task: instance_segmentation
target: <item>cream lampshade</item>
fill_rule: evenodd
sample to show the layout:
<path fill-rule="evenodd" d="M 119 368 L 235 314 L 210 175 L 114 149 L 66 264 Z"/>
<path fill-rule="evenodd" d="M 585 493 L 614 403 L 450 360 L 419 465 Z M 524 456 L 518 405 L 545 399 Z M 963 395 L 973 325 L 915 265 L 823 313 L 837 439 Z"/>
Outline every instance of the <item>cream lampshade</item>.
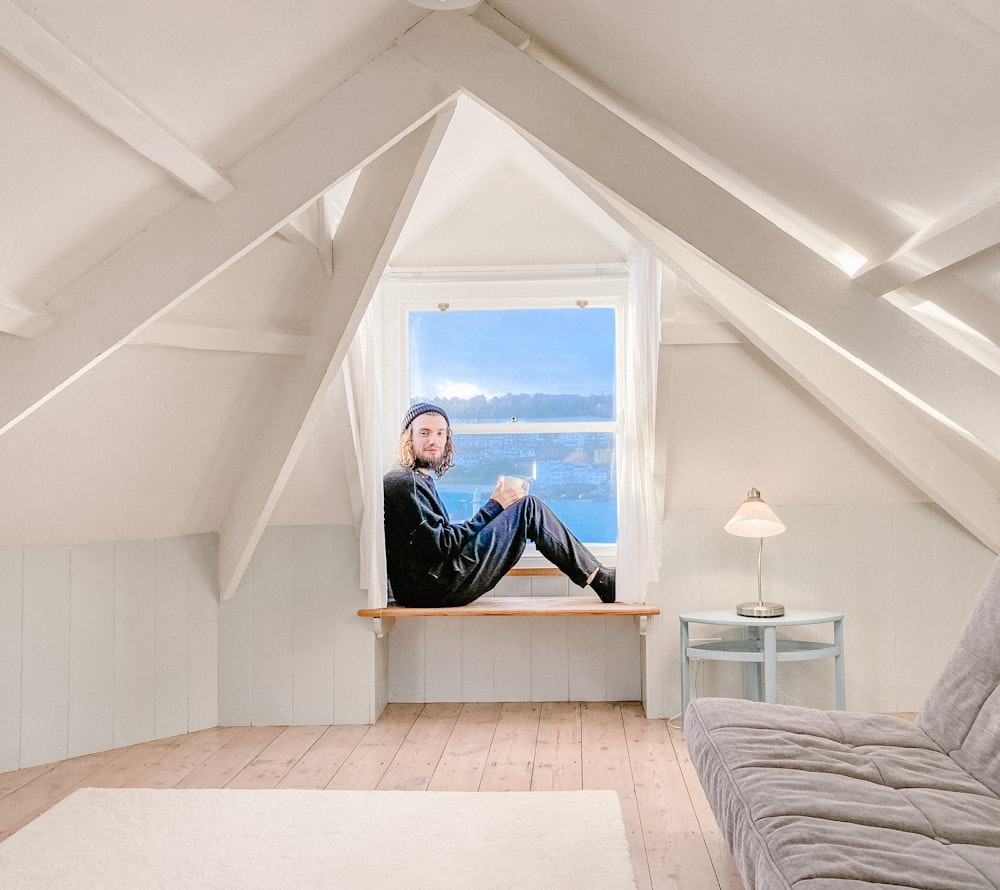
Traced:
<path fill-rule="evenodd" d="M 739 537 L 759 538 L 757 569 L 757 601 L 741 603 L 737 607 L 738 615 L 749 617 L 777 617 L 784 614 L 784 606 L 778 603 L 763 601 L 761 577 L 763 538 L 781 534 L 786 530 L 786 526 L 761 498 L 760 493 L 756 488 L 751 488 L 745 501 L 724 527 L 725 531 Z"/>

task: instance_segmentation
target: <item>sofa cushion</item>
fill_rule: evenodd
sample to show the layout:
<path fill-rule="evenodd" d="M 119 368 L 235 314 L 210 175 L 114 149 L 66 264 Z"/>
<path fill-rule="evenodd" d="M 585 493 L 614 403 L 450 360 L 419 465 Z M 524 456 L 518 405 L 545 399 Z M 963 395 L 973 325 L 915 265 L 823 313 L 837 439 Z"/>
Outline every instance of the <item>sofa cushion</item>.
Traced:
<path fill-rule="evenodd" d="M 852 887 L 905 887 L 941 890 L 996 890 L 1000 885 L 1000 796 L 972 775 L 915 724 L 891 716 L 853 714 L 718 698 L 692 700 L 685 716 L 685 735 L 692 760 L 749 890 L 757 888 L 795 888 L 799 890 L 845 890 Z"/>
<path fill-rule="evenodd" d="M 1000 666 L 1000 560 L 997 560 L 954 651 L 927 698 L 917 717 L 917 724 L 961 765 L 996 793 L 1000 794 Z"/>

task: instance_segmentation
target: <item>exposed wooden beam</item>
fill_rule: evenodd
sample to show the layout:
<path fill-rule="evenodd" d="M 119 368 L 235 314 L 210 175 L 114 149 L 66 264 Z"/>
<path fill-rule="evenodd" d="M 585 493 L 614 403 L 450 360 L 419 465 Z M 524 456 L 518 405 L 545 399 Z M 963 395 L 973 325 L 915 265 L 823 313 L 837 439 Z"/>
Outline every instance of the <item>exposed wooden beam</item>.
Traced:
<path fill-rule="evenodd" d="M 552 154 L 621 197 L 631 207 L 770 299 L 898 385 L 918 402 L 945 416 L 993 457 L 1000 456 L 1000 412 L 983 411 L 983 394 L 996 390 L 996 376 L 954 347 L 931 336 L 914 320 L 861 287 L 810 250 L 583 93 L 467 16 L 429 15 L 397 41 L 396 45 L 436 72 L 460 84 L 464 90 L 513 125 L 534 145 Z"/>
<path fill-rule="evenodd" d="M 960 208 L 945 218 L 937 220 L 916 233 L 889 256 L 871 260 L 859 269 L 853 280 L 875 295 L 887 294 L 951 266 L 1000 243 L 1000 189 L 995 189 Z"/>
<path fill-rule="evenodd" d="M 147 327 L 129 341 L 131 345 L 154 345 L 197 350 L 282 355 L 304 355 L 312 338 L 308 330 L 298 324 L 262 323 L 252 326 L 241 320 L 197 317 L 171 313 L 170 315 Z"/>
<path fill-rule="evenodd" d="M 283 489 L 304 446 L 310 430 L 343 363 L 349 347 L 451 117 L 451 110 L 438 115 L 365 167 L 360 176 L 338 231 L 335 244 L 337 259 L 324 306 L 314 325 L 314 337 L 305 355 L 289 373 L 279 398 L 275 400 L 220 531 L 219 554 L 220 597 L 225 600 L 235 592 Z"/>
<path fill-rule="evenodd" d="M 313 221 L 304 217 L 315 215 L 315 205 L 297 216 L 289 219 L 278 229 L 277 234 L 282 238 L 292 244 L 316 249 L 315 225 Z"/>
<path fill-rule="evenodd" d="M 139 107 L 10 0 L 0 0 L 0 50 L 66 100 L 83 114 L 208 201 L 216 202 L 230 194 L 234 186 L 204 158 Z"/>
<path fill-rule="evenodd" d="M 332 215 L 329 209 L 331 201 L 325 193 L 298 215 L 286 221 L 276 233 L 290 243 L 308 247 L 316 251 L 327 280 L 332 276 L 332 237 L 338 223 L 343 214 L 343 209 Z"/>
<path fill-rule="evenodd" d="M 5 297 L 0 300 L 0 333 L 12 334 L 18 337 L 30 339 L 35 337 L 52 324 L 52 317 L 47 313 L 39 312 L 28 307 L 13 297 Z"/>
<path fill-rule="evenodd" d="M 788 313 L 737 278 L 679 242 L 676 237 L 602 189 L 569 170 L 569 174 L 611 217 L 649 247 L 717 312 L 892 465 L 994 552 L 1000 553 L 1000 493 L 913 415 L 912 411 L 878 379 L 832 345 L 793 319 Z"/>
<path fill-rule="evenodd" d="M 136 235 L 129 243 L 58 295 L 58 322 L 32 341 L 11 340 L 0 349 L 0 434 L 4 433 L 159 318 L 189 294 L 223 271 L 318 196 L 421 124 L 454 98 L 456 88 L 394 48 L 379 56 L 235 165 L 233 171 L 242 188 L 214 206 L 193 197 Z"/>
<path fill-rule="evenodd" d="M 332 209 L 332 201 L 328 200 L 328 195 L 323 195 L 316 204 L 317 217 L 316 248 L 321 266 L 327 279 L 332 279 L 333 271 L 333 241 L 334 235 L 343 217 L 343 209 Z"/>
<path fill-rule="evenodd" d="M 579 89 L 692 168 L 705 176 L 743 203 L 750 207 L 814 252 L 842 270 L 852 274 L 866 259 L 843 241 L 741 174 L 706 151 L 660 123 L 654 124 L 643 116 L 637 107 L 571 65 L 536 40 L 522 47 L 528 55 Z"/>

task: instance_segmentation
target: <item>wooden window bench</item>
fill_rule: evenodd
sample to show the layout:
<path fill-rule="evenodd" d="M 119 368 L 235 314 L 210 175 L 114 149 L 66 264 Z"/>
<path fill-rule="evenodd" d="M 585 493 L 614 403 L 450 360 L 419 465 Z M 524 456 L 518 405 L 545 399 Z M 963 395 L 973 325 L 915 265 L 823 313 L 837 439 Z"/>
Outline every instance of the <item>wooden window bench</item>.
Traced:
<path fill-rule="evenodd" d="M 358 616 L 372 618 L 376 635 L 381 638 L 397 618 L 424 617 L 494 617 L 527 616 L 551 617 L 577 615 L 610 616 L 633 616 L 639 623 L 639 633 L 645 634 L 645 622 L 649 616 L 660 615 L 660 608 L 651 604 L 621 602 L 603 603 L 592 593 L 578 596 L 485 596 L 465 606 L 433 608 L 411 608 L 395 605 L 378 608 L 363 608 L 358 610 Z M 554 568 L 515 568 L 507 576 L 541 576 L 560 575 L 559 570 Z"/>

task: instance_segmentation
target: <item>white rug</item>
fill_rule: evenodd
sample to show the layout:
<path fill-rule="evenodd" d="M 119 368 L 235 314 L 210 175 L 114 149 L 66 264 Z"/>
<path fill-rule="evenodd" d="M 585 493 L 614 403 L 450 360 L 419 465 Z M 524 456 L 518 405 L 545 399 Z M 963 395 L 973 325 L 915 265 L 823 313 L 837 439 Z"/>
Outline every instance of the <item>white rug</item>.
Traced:
<path fill-rule="evenodd" d="M 635 888 L 618 795 L 609 791 L 506 793 L 99 789 L 78 790 L 0 844 L 0 886 L 6 890 L 90 888 L 134 890 L 224 888 L 393 888 L 552 890 L 556 888 Z"/>

